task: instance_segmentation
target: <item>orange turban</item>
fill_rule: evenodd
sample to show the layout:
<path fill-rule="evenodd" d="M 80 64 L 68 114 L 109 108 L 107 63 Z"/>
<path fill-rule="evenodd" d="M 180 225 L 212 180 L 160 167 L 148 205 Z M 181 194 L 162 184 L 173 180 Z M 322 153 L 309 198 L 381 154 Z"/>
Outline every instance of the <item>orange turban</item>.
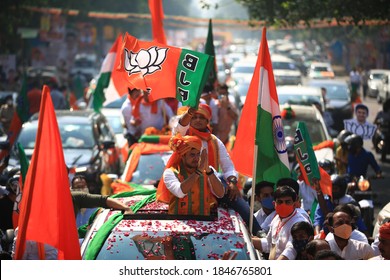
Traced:
<path fill-rule="evenodd" d="M 200 151 L 202 147 L 202 143 L 201 139 L 195 136 L 184 136 L 184 137 L 179 134 L 175 135 L 177 136 L 172 137 L 169 143 L 170 148 L 175 152 L 176 152 L 181 156 L 188 152 L 189 151 L 193 148 L 198 149 L 196 150 Z"/>
<path fill-rule="evenodd" d="M 209 120 L 211 120 L 212 115 L 212 111 L 210 107 L 208 107 L 210 106 L 204 103 L 200 103 L 198 109 L 196 113 L 203 115 L 203 116 Z"/>
<path fill-rule="evenodd" d="M 383 239 L 390 240 L 390 221 L 388 222 L 387 222 L 381 225 L 380 229 L 379 230 L 379 237 Z"/>

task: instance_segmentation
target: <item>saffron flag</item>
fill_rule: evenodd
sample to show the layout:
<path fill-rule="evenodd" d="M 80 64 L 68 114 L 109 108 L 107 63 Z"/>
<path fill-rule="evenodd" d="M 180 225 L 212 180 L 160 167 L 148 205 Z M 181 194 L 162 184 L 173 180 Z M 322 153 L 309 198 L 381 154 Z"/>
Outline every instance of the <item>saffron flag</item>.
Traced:
<path fill-rule="evenodd" d="M 111 102 L 119 98 L 128 92 L 127 84 L 120 73 L 113 71 L 119 64 L 120 58 L 117 54 L 121 46 L 123 40 L 122 35 L 119 35 L 106 56 L 102 64 L 100 71 L 99 77 L 97 82 L 96 87 L 93 92 L 93 107 L 96 112 L 99 112 L 102 107 L 106 104 Z"/>
<path fill-rule="evenodd" d="M 161 44 L 154 42 L 141 41 L 131 35 L 126 34 L 121 53 L 121 62 L 117 70 L 124 73 L 129 87 L 141 89 L 150 93 L 149 97 L 150 101 L 166 98 L 176 98 L 184 106 L 197 107 L 199 103 L 200 95 L 209 75 L 212 65 L 212 57 L 206 54 Z"/>
<path fill-rule="evenodd" d="M 212 25 L 212 21 L 210 18 L 208 28 L 208 33 L 205 46 L 205 53 L 213 57 L 213 66 L 210 72 L 209 78 L 208 80 L 208 84 L 213 85 L 214 88 L 216 88 L 218 84 L 217 70 L 217 66 L 215 56 L 215 50 L 213 36 Z"/>
<path fill-rule="evenodd" d="M 38 125 L 35 148 L 27 174 L 20 205 L 19 226 L 15 254 L 15 259 L 22 259 L 26 246 L 26 242 L 30 240 L 38 243 L 50 245 L 58 250 L 58 259 L 62 259 L 77 260 L 81 259 L 79 243 L 74 212 L 67 171 L 65 163 L 60 134 L 53 105 L 48 87 L 44 86 L 43 88 Z"/>
<path fill-rule="evenodd" d="M 261 44 L 259 53 L 254 73 L 249 87 L 248 92 L 239 123 L 234 146 L 232 152 L 232 159 L 237 170 L 244 175 L 254 178 L 256 183 L 264 180 L 274 182 L 283 177 L 290 177 L 289 165 L 279 104 L 275 83 L 270 55 L 266 38 L 266 29 L 263 28 Z M 257 153 L 255 156 L 255 144 L 257 147 Z"/>
<path fill-rule="evenodd" d="M 158 43 L 164 44 L 168 44 L 167 43 L 163 26 L 163 20 L 164 16 L 163 9 L 162 0 L 149 0 L 148 2 L 149 6 L 150 14 L 151 12 L 152 28 L 153 40 Z"/>
<path fill-rule="evenodd" d="M 22 124 L 28 120 L 30 116 L 29 113 L 29 104 L 27 96 L 27 79 L 25 74 L 23 78 L 21 90 L 17 98 L 16 110 L 14 112 L 11 122 L 9 131 L 7 134 L 7 139 L 11 149 L 22 128 Z M 0 161 L 4 158 L 9 155 L 9 150 L 4 149 L 0 153 Z"/>

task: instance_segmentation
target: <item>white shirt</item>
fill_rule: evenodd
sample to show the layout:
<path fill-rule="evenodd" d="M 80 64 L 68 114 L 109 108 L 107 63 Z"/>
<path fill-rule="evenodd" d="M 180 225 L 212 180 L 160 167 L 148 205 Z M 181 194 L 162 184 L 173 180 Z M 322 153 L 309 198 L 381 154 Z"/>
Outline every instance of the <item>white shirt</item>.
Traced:
<path fill-rule="evenodd" d="M 328 242 L 332 251 L 333 251 L 340 255 L 340 256 L 346 260 L 367 260 L 373 257 L 374 257 L 374 251 L 369 244 L 358 241 L 357 240 L 349 239 L 348 242 L 347 246 L 341 251 L 336 242 L 334 239 L 332 239 L 328 241 Z"/>
<path fill-rule="evenodd" d="M 219 164 L 223 174 L 224 178 L 226 179 L 231 176 L 236 176 L 234 177 L 238 178 L 238 174 L 234 167 L 233 163 L 227 151 L 225 146 L 220 139 L 217 138 L 218 150 L 219 160 Z M 179 133 L 182 135 L 186 135 L 190 125 L 184 126 L 183 126 L 178 122 L 176 127 L 174 127 L 173 131 L 173 135 Z M 208 151 L 208 146 L 207 141 L 203 140 L 202 141 L 202 147 Z"/>
<path fill-rule="evenodd" d="M 141 122 L 139 126 L 134 126 L 130 124 L 128 130 L 131 134 L 136 135 L 142 135 L 147 127 L 154 127 L 159 130 L 161 130 L 166 122 L 164 116 L 168 118 L 169 121 L 174 115 L 172 110 L 166 102 L 162 100 L 158 100 L 157 109 L 156 114 L 151 113 L 151 106 L 146 106 L 141 103 L 139 109 L 140 116 Z M 165 114 L 163 113 L 165 109 Z"/>
<path fill-rule="evenodd" d="M 375 132 L 377 126 L 367 121 L 363 124 L 360 124 L 357 120 L 353 118 L 353 119 L 344 120 L 344 126 L 345 130 L 349 131 L 360 136 L 365 140 L 370 140 Z"/>
<path fill-rule="evenodd" d="M 353 239 L 361 242 L 366 243 L 368 244 L 368 240 L 365 234 L 360 231 L 355 229 L 356 230 L 353 230 L 351 234 L 350 239 Z M 334 240 L 334 234 L 330 232 L 326 235 L 325 240 L 327 241 Z"/>
<path fill-rule="evenodd" d="M 286 249 L 287 243 L 292 241 L 291 228 L 296 222 L 303 221 L 307 222 L 306 218 L 302 215 L 296 210 L 290 215 L 291 216 L 281 219 L 277 214 L 272 221 L 270 226 L 270 230 L 268 233 L 266 238 L 260 238 L 262 249 L 263 247 L 263 252 L 269 253 L 272 246 L 276 246 L 276 250 L 275 259 L 276 259 L 282 254 L 289 258 L 293 259 L 294 257 L 285 254 L 284 250 Z"/>
<path fill-rule="evenodd" d="M 127 132 L 130 132 L 131 130 L 130 119 L 131 121 L 132 115 L 132 105 L 129 99 L 127 97 L 126 99 L 122 105 L 121 108 L 121 112 L 124 119 L 124 122 L 126 126 Z"/>
<path fill-rule="evenodd" d="M 260 225 L 266 220 L 267 216 L 267 215 L 261 207 L 254 215 L 254 216 L 258 222 L 259 226 Z"/>
<path fill-rule="evenodd" d="M 298 180 L 299 188 L 299 194 L 302 199 L 302 208 L 306 211 L 311 211 L 314 201 L 318 199 L 317 198 L 316 190 L 315 190 L 310 186 L 305 183 L 305 181 Z"/>

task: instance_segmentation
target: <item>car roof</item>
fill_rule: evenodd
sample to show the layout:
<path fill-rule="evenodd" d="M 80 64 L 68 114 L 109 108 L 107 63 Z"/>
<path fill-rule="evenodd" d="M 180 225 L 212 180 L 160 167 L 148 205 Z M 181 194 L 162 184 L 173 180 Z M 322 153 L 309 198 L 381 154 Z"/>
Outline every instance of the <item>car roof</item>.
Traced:
<path fill-rule="evenodd" d="M 57 110 L 55 111 L 57 120 L 60 121 L 66 121 L 68 120 L 77 123 L 86 123 L 90 122 L 89 119 L 92 119 L 105 118 L 103 114 L 95 112 L 96 111 L 88 109 L 86 110 L 77 110 L 73 111 L 67 110 Z M 36 113 L 30 118 L 29 122 L 34 122 L 38 121 L 39 113 L 40 112 Z"/>
<path fill-rule="evenodd" d="M 348 85 L 348 84 L 345 80 L 329 79 L 319 79 L 321 80 L 316 79 L 312 79 L 307 82 L 307 85 L 320 85 L 324 84 L 325 85 Z"/>
<path fill-rule="evenodd" d="M 291 108 L 295 113 L 295 118 L 298 119 L 306 120 L 307 119 L 322 119 L 321 114 L 314 106 L 300 105 L 291 105 L 285 104 L 287 105 L 280 105 L 280 109 L 281 111 L 286 108 Z"/>
<path fill-rule="evenodd" d="M 285 85 L 281 86 L 278 86 L 277 89 L 277 93 L 280 94 L 289 94 L 293 95 L 308 94 L 319 96 L 322 96 L 321 90 L 317 87 L 308 86 L 292 85 Z"/>
<path fill-rule="evenodd" d="M 253 259 L 256 259 L 256 253 L 249 241 L 249 235 L 241 217 L 233 210 L 220 207 L 209 216 L 179 215 L 174 215 L 168 214 L 168 204 L 159 202 L 155 201 L 144 204 L 134 213 L 124 213 L 123 218 L 111 231 L 111 235 L 117 236 L 120 240 L 125 238 L 131 242 L 134 238 L 130 235 L 142 234 L 143 239 L 153 239 L 157 237 L 171 237 L 189 235 L 196 237 L 206 236 L 211 233 L 212 242 L 228 244 L 232 248 L 237 248 L 237 250 L 244 250 L 246 255 Z M 98 214 L 86 235 L 81 248 L 83 256 L 85 257 L 85 253 L 96 234 L 117 211 L 110 209 L 106 209 Z M 126 197 L 129 193 L 121 193 L 116 198 L 128 205 L 136 205 L 147 198 L 153 197 L 154 190 L 151 188 L 148 195 L 138 195 Z M 229 236 L 236 236 L 246 243 L 241 244 L 229 243 Z M 213 248 L 194 248 L 201 250 L 206 250 L 211 253 L 212 250 L 221 251 L 226 249 L 216 246 Z M 107 237 L 105 242 L 115 243 Z M 120 248 L 116 248 L 115 253 L 120 254 Z M 130 244 L 132 250 L 135 250 L 134 245 Z M 111 257 L 115 258 L 115 255 Z"/>

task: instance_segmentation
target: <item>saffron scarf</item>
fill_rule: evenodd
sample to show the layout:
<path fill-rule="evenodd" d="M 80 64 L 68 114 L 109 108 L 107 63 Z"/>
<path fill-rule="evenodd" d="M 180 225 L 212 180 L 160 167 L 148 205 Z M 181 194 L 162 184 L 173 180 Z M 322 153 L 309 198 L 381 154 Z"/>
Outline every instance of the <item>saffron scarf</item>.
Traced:
<path fill-rule="evenodd" d="M 219 153 L 218 144 L 216 136 L 211 133 L 209 132 L 211 131 L 203 132 L 202 132 L 190 126 L 189 130 L 188 131 L 188 135 L 195 136 L 199 137 L 202 140 L 207 142 L 208 156 L 208 161 L 209 163 L 214 169 L 219 170 Z"/>

